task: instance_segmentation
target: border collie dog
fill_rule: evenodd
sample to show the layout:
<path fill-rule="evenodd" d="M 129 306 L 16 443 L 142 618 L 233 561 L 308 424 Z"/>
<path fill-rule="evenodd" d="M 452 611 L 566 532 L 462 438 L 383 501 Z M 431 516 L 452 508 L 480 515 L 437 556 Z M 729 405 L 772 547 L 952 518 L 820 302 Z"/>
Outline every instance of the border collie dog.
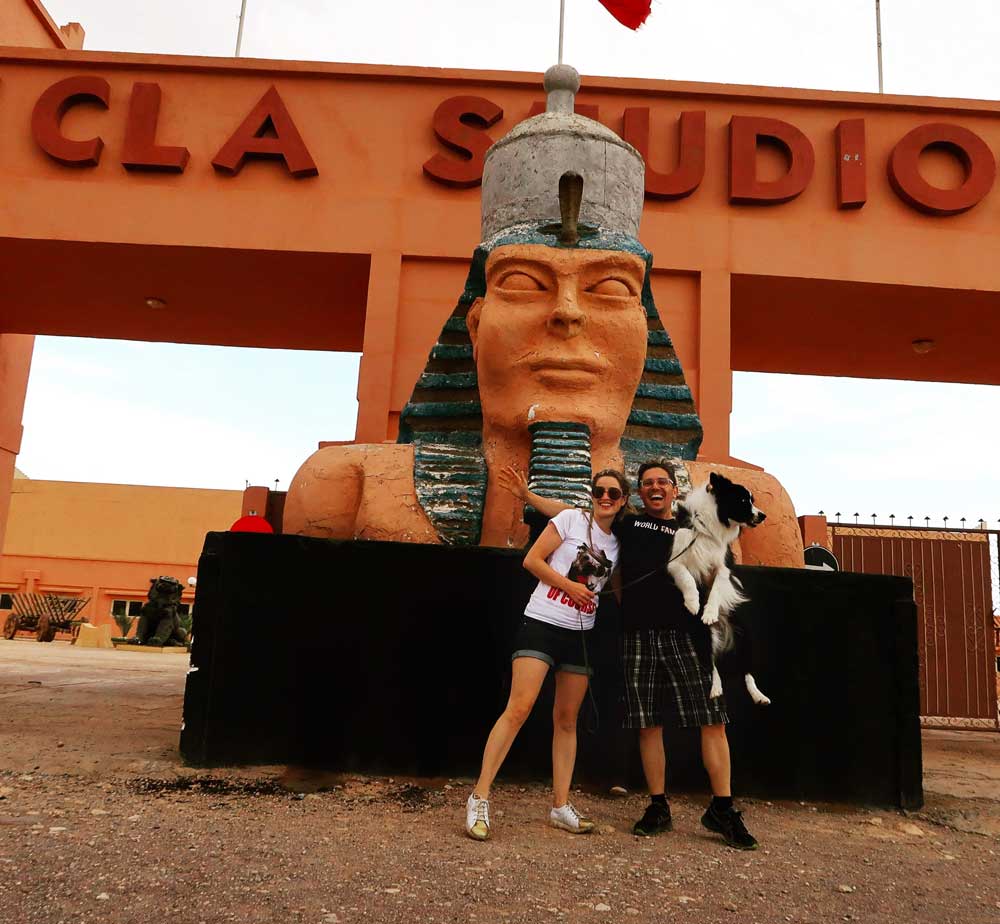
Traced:
<path fill-rule="evenodd" d="M 752 528 L 764 521 L 766 515 L 754 506 L 751 491 L 712 471 L 709 482 L 690 491 L 678 502 L 676 518 L 680 527 L 674 538 L 674 549 L 681 549 L 666 567 L 683 596 L 685 606 L 691 614 L 697 615 L 700 609 L 699 587 L 708 592 L 701 620 L 709 629 L 711 637 L 712 686 L 709 696 L 714 699 L 722 694 L 721 679 L 715 664 L 717 658 L 734 648 L 735 635 L 731 613 L 748 598 L 742 592 L 742 585 L 729 569 L 733 562 L 730 546 L 744 526 Z M 744 674 L 744 681 L 753 702 L 759 705 L 769 704 L 771 700 L 759 690 L 748 668 Z"/>

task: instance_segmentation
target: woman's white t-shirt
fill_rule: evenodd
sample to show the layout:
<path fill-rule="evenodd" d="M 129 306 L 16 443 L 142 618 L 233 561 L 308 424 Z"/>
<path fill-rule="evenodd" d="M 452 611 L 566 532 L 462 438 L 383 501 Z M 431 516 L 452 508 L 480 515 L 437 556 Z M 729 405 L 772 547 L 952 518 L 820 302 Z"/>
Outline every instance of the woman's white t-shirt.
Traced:
<path fill-rule="evenodd" d="M 615 536 L 604 532 L 596 523 L 590 524 L 590 514 L 579 509 L 571 508 L 562 511 L 550 521 L 563 540 L 559 547 L 548 557 L 547 562 L 557 572 L 585 584 L 596 593 L 602 589 L 617 562 L 619 551 L 619 542 Z M 577 629 L 590 629 L 594 626 L 598 597 L 593 603 L 579 609 L 565 592 L 540 580 L 525 608 L 525 615 L 559 627 Z"/>

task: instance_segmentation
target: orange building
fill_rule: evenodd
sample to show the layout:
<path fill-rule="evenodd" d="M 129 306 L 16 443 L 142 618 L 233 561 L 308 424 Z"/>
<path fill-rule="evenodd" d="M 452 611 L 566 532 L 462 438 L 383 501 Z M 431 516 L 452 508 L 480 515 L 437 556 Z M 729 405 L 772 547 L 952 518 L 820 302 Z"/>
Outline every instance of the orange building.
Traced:
<path fill-rule="evenodd" d="M 0 170 L 0 279 L 0 538 L 5 527 L 33 334 L 362 352 L 356 439 L 372 443 L 394 438 L 401 409 L 462 286 L 479 230 L 479 176 L 485 148 L 542 103 L 537 74 L 82 52 L 73 47 L 80 29 L 57 30 L 36 0 L 0 0 Z M 986 383 L 1000 382 L 1000 274 L 994 257 L 1000 238 L 1000 191 L 993 188 L 1000 140 L 1000 103 L 586 77 L 577 104 L 639 147 L 647 158 L 647 199 L 640 237 L 654 255 L 654 295 L 683 365 L 705 429 L 702 460 L 728 462 L 733 370 Z M 934 450 L 939 456 L 961 448 L 950 434 Z"/>
<path fill-rule="evenodd" d="M 194 576 L 206 531 L 225 530 L 240 516 L 245 492 L 32 480 L 21 476 L 13 482 L 9 523 L 0 566 L 0 622 L 10 607 L 11 593 L 49 593 L 90 599 L 80 614 L 94 624 L 112 623 L 112 611 L 136 611 L 149 590 L 149 578 L 170 574 L 186 585 L 188 577 Z M 186 587 L 182 602 L 190 604 L 195 593 Z"/>

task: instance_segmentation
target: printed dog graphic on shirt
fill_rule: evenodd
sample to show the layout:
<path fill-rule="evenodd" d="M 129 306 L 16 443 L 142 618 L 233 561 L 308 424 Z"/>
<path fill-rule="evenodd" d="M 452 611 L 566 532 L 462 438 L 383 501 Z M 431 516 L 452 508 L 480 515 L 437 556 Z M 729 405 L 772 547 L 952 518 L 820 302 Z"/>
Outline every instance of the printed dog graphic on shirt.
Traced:
<path fill-rule="evenodd" d="M 578 553 L 567 575 L 571 581 L 585 584 L 592 591 L 597 589 L 612 571 L 612 564 L 603 551 L 592 549 L 584 543 L 578 547 Z"/>

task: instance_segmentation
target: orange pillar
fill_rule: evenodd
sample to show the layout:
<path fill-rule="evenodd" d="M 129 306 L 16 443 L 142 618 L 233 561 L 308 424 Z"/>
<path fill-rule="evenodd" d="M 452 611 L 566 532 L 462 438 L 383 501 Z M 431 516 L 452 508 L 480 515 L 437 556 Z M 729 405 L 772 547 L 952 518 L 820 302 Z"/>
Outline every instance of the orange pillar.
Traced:
<path fill-rule="evenodd" d="M 14 334 L 1 334 L 0 339 L 0 555 L 2 551 L 9 508 L 15 462 L 20 449 L 23 430 L 22 419 L 34 342 L 34 336 Z"/>
<path fill-rule="evenodd" d="M 832 551 L 832 544 L 829 536 L 826 516 L 814 515 L 805 515 L 798 518 L 799 527 L 802 533 L 804 548 L 813 545 L 820 545 Z"/>
<path fill-rule="evenodd" d="M 373 253 L 371 259 L 362 356 L 359 370 L 358 393 L 359 408 L 355 440 L 360 443 L 379 443 L 396 436 L 390 424 L 390 402 L 396 346 L 401 267 L 401 252 L 389 251 Z"/>
<path fill-rule="evenodd" d="M 698 410 L 704 429 L 704 437 L 698 459 L 726 463 L 730 458 L 730 418 L 732 406 L 731 335 L 731 292 L 729 272 L 722 270 L 704 270 L 700 277 L 699 310 L 699 381 Z"/>
<path fill-rule="evenodd" d="M 241 516 L 246 516 L 251 515 L 256 516 L 265 517 L 267 511 L 268 499 L 270 489 L 265 486 L 248 486 L 244 492 L 241 511 Z"/>

